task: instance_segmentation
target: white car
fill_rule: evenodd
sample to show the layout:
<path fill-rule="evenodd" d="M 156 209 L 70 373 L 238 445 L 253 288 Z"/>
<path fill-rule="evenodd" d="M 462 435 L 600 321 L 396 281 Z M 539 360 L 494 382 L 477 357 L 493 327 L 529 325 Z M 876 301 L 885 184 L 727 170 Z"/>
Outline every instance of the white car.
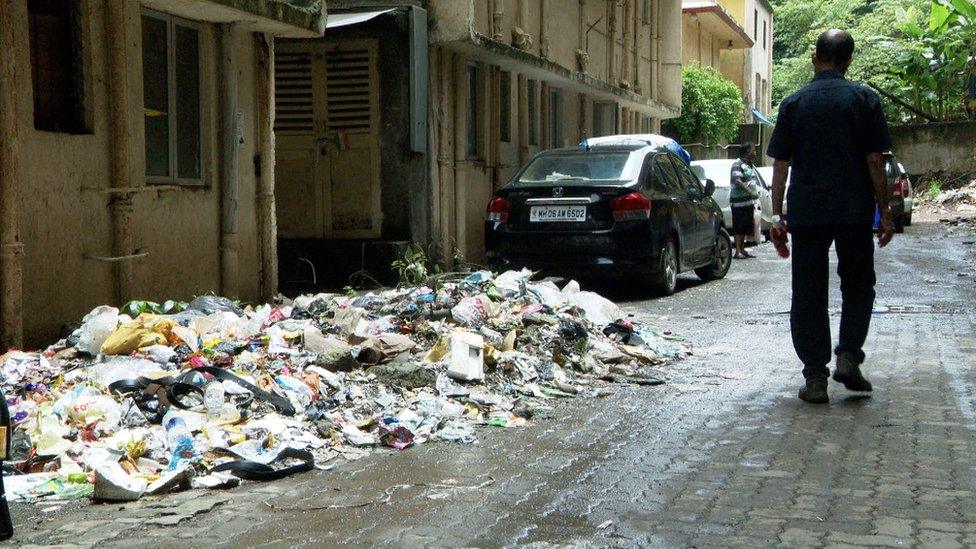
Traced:
<path fill-rule="evenodd" d="M 766 167 L 757 167 L 757 171 L 762 179 L 769 185 L 771 197 L 771 188 L 773 181 L 773 166 L 768 166 Z M 763 231 L 767 230 L 772 214 L 771 209 L 767 218 L 764 211 L 763 220 Z M 786 214 L 787 210 L 787 198 L 784 191 L 783 204 L 783 213 Z M 786 187 L 788 190 L 790 181 L 791 168 L 788 168 Z"/>
<path fill-rule="evenodd" d="M 732 219 L 730 203 L 731 181 L 731 169 L 735 159 L 694 160 L 691 164 L 692 170 L 698 178 L 704 181 L 711 180 L 715 185 L 715 191 L 713 197 L 722 210 L 726 226 L 732 227 Z M 770 186 L 760 173 L 759 198 L 755 216 L 755 224 L 763 232 L 767 231 L 771 223 L 772 211 L 772 204 Z"/>

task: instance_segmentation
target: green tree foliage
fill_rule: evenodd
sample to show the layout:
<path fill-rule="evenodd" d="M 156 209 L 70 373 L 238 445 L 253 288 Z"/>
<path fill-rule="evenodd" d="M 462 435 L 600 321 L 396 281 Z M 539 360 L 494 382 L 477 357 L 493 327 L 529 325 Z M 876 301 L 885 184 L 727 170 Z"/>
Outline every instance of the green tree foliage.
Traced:
<path fill-rule="evenodd" d="M 843 28 L 852 33 L 856 43 L 855 57 L 847 77 L 855 81 L 873 84 L 905 103 L 942 119 L 964 116 L 965 110 L 964 96 L 966 78 L 967 62 L 976 47 L 976 37 L 973 33 L 972 0 L 772 0 L 775 9 L 774 44 L 773 102 L 775 106 L 787 95 L 806 84 L 812 76 L 811 58 L 817 36 L 828 28 Z M 883 97 L 886 112 L 892 121 L 903 121 L 918 117 L 915 113 L 898 102 Z"/>
<path fill-rule="evenodd" d="M 682 67 L 682 115 L 670 122 L 682 142 L 691 142 L 700 141 L 708 143 L 731 140 L 736 137 L 744 108 L 744 104 L 738 89 L 733 82 L 725 78 L 712 67 L 702 66 L 696 62 Z"/>

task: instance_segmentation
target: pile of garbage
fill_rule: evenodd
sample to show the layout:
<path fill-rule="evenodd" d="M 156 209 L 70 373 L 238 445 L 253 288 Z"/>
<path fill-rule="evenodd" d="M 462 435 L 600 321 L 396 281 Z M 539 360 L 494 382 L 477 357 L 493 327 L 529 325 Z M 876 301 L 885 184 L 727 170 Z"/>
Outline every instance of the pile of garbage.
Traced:
<path fill-rule="evenodd" d="M 614 303 L 571 282 L 561 289 L 550 281 L 533 282 L 529 270 L 494 275 L 487 271 L 443 277 L 432 287 L 411 287 L 357 295 L 317 294 L 246 309 L 226 298 L 205 295 L 187 303 L 131 302 L 121 309 L 102 305 L 89 313 L 71 335 L 41 352 L 10 351 L 1 358 L 0 377 L 12 420 L 10 465 L 18 473 L 5 477 L 8 498 L 46 503 L 89 497 L 110 501 L 126 501 L 179 489 L 232 487 L 244 480 L 271 480 L 314 468 L 329 469 L 343 459 L 356 459 L 380 448 L 402 449 L 433 440 L 476 443 L 478 426 L 513 427 L 526 425 L 557 398 L 608 395 L 612 383 L 652 385 L 664 382 L 659 366 L 686 353 L 680 339 L 630 322 Z"/>
<path fill-rule="evenodd" d="M 959 188 L 947 190 L 942 192 L 932 200 L 932 204 L 936 207 L 942 209 L 964 209 L 968 211 L 976 211 L 976 179 Z"/>

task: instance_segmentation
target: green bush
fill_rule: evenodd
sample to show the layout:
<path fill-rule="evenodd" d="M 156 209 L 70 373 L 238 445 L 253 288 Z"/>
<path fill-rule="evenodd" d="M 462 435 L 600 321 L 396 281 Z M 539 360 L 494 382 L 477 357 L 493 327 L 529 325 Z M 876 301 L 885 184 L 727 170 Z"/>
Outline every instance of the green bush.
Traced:
<path fill-rule="evenodd" d="M 672 124 L 682 142 L 690 142 L 701 141 L 707 144 L 735 139 L 738 132 L 738 126 L 742 119 L 744 104 L 739 90 L 733 82 L 725 78 L 715 69 L 694 62 L 682 68 L 682 113 Z"/>

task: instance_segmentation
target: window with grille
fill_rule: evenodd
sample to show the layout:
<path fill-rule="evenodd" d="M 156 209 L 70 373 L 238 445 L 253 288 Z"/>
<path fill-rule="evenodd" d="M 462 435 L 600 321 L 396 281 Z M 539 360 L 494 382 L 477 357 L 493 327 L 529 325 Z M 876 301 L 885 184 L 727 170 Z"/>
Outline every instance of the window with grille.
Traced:
<path fill-rule="evenodd" d="M 201 147 L 200 42 L 198 25 L 172 16 L 146 10 L 141 17 L 142 41 L 146 172 L 150 183 L 171 184 L 199 184 L 202 179 Z"/>
<path fill-rule="evenodd" d="M 274 71 L 275 89 L 275 109 L 274 132 L 281 134 L 306 135 L 314 133 L 314 113 L 312 75 L 312 52 L 286 52 L 276 51 Z"/>
<path fill-rule="evenodd" d="M 33 90 L 33 105 L 34 125 L 36 130 L 75 134 L 90 133 L 85 109 L 83 48 L 80 10 L 78 0 L 27 0 L 29 28 L 30 54 Z"/>
<path fill-rule="evenodd" d="M 370 131 L 372 122 L 370 97 L 371 55 L 367 48 L 359 49 L 338 49 L 327 52 L 325 60 L 326 66 L 327 127 L 331 131 Z"/>

